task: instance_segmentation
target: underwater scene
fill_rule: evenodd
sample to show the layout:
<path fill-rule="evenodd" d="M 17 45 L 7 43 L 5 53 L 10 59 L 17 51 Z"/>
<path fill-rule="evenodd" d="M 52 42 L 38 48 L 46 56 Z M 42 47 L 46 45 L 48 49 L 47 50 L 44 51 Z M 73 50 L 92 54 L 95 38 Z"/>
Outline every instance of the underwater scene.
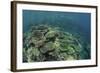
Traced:
<path fill-rule="evenodd" d="M 84 60 L 91 59 L 91 15 L 90 13 L 74 12 L 69 12 L 53 11 L 49 11 L 31 10 L 23 10 L 23 16 L 22 14 L 23 22 L 23 46 L 22 59 L 23 63 L 38 62 L 55 61 L 59 61 L 76 60 Z"/>

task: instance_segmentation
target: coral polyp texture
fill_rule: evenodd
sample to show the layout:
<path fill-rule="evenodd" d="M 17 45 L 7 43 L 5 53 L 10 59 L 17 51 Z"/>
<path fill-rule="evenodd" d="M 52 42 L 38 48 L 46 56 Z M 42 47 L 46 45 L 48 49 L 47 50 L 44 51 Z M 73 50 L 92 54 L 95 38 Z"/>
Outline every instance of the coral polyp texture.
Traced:
<path fill-rule="evenodd" d="M 82 44 L 82 42 L 75 36 L 73 36 L 75 35 L 68 32 L 63 31 L 58 27 L 53 27 L 48 25 L 42 24 L 41 25 L 33 26 L 31 27 L 29 31 L 24 33 L 23 38 L 23 62 L 36 62 L 51 61 L 57 61 L 72 60 L 77 60 L 84 59 L 86 58 L 82 56 L 85 55 L 89 56 L 88 55 L 88 49 L 90 48 L 89 45 L 89 43 L 85 48 L 87 50 L 84 50 L 84 47 Z"/>

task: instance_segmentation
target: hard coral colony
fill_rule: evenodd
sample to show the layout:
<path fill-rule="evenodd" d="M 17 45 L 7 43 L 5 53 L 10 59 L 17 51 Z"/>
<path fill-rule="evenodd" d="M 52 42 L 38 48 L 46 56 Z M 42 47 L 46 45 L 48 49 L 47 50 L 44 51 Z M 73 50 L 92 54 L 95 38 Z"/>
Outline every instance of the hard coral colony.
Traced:
<path fill-rule="evenodd" d="M 58 29 L 56 28 L 58 27 L 53 27 L 46 25 L 40 25 L 36 26 L 31 27 L 31 29 L 27 32 L 24 33 L 23 40 L 23 62 L 36 62 L 51 61 L 56 61 L 71 60 L 75 60 L 84 59 L 82 55 L 81 55 L 83 47 L 83 46 L 76 37 L 72 34 L 68 32 L 62 31 Z M 87 51 L 85 51 L 84 50 L 83 55 L 84 53 L 87 54 Z M 88 48 L 90 48 L 89 46 Z"/>

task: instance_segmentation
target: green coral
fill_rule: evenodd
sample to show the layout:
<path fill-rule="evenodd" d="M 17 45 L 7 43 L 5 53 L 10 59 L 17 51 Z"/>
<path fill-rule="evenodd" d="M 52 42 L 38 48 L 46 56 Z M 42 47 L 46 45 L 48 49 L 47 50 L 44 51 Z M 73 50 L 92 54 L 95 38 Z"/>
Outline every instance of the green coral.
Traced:
<path fill-rule="evenodd" d="M 36 26 L 32 26 L 30 30 L 27 32 L 25 32 L 23 38 L 24 36 L 23 41 L 23 62 L 35 62 L 39 61 L 37 62 L 46 61 L 53 61 L 68 60 L 76 60 L 81 59 L 83 55 L 81 55 L 81 54 L 83 47 L 82 45 L 74 35 L 68 32 L 62 31 L 57 27 L 53 27 L 45 25 L 40 25 Z M 88 48 L 90 48 L 89 46 L 91 45 L 87 45 Z M 82 52 L 85 54 L 88 52 Z"/>

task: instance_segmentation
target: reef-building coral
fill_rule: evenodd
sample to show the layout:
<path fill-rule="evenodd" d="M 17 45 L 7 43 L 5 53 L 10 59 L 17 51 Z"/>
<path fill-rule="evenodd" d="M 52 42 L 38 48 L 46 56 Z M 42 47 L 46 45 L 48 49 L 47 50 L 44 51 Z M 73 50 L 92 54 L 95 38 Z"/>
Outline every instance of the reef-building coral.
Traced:
<path fill-rule="evenodd" d="M 74 35 L 68 32 L 63 31 L 59 30 L 60 29 L 56 27 L 52 27 L 47 25 L 39 25 L 37 26 L 32 26 L 29 31 L 24 33 L 23 38 L 23 62 L 36 62 L 51 61 L 56 61 L 71 60 L 77 60 L 82 59 L 81 54 L 80 54 L 82 51 L 83 47 L 82 45 Z"/>

